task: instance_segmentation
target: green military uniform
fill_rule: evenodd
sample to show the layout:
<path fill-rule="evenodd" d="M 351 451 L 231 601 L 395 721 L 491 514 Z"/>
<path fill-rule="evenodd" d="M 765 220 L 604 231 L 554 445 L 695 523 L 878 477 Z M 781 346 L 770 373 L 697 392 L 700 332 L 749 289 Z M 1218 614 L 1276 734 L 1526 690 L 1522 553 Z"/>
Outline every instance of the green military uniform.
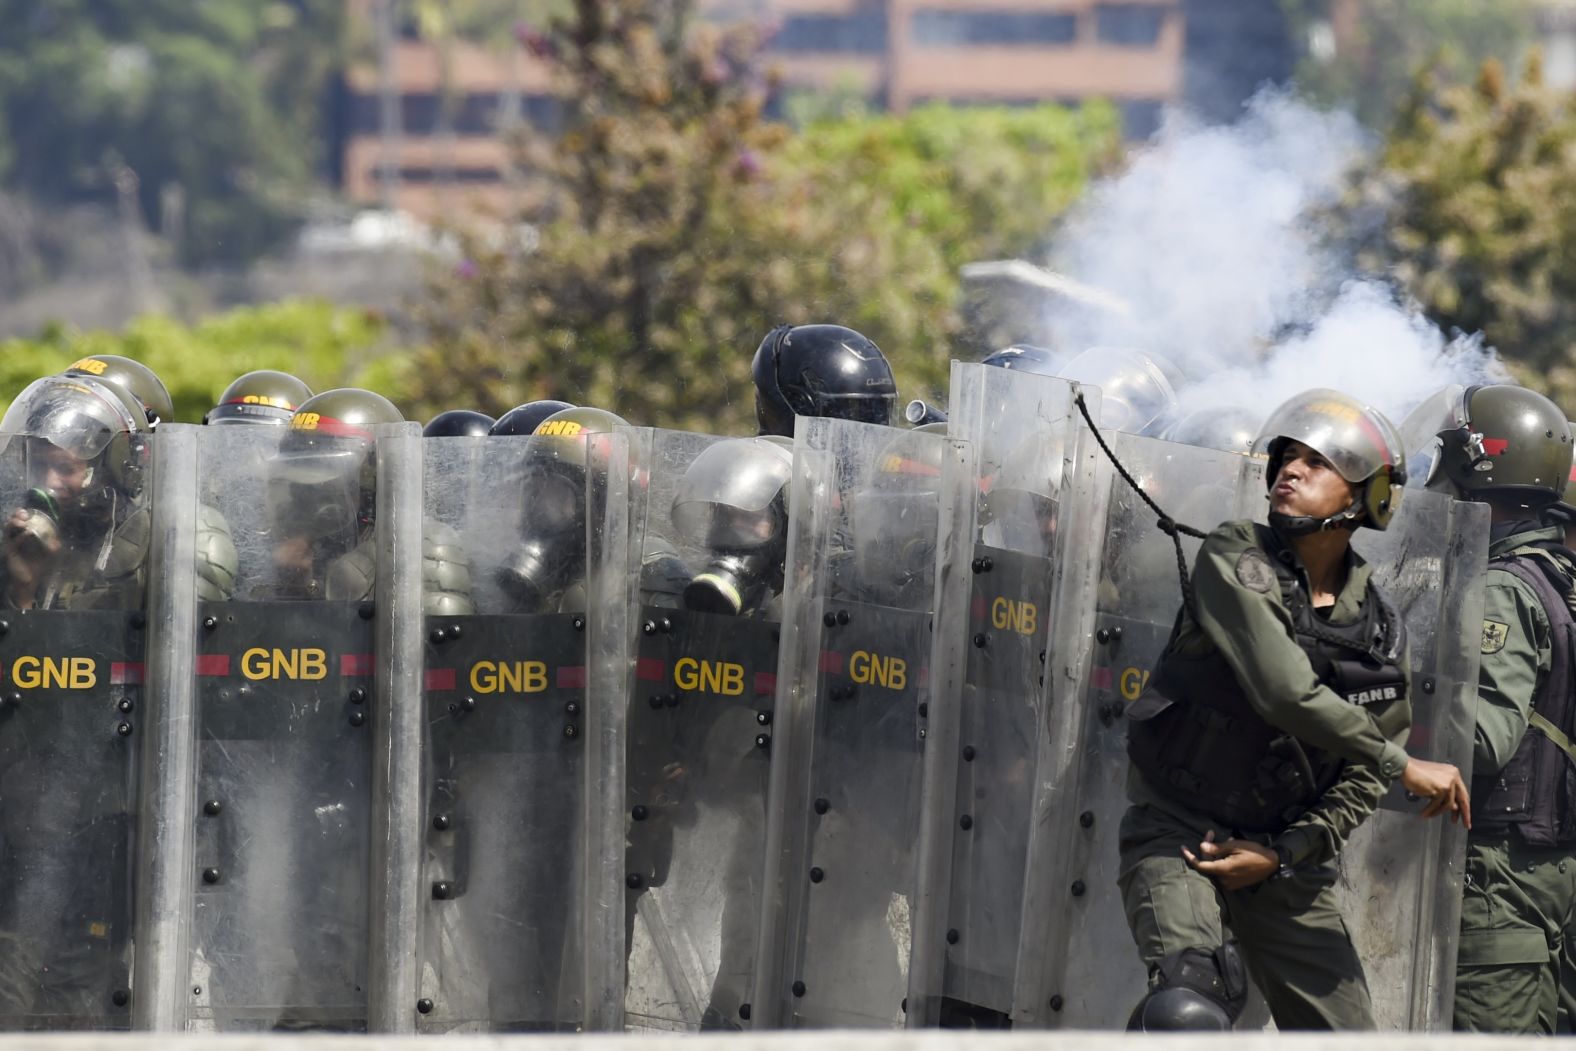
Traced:
<path fill-rule="evenodd" d="M 1162 958 L 1189 948 L 1212 949 L 1225 943 L 1228 925 L 1240 943 L 1250 971 L 1281 1028 L 1372 1028 L 1374 1020 L 1363 970 L 1336 905 L 1334 857 L 1349 835 L 1375 809 L 1389 782 L 1402 773 L 1409 759 L 1401 743 L 1410 725 L 1410 707 L 1404 698 L 1373 714 L 1322 685 L 1295 637 L 1292 617 L 1283 602 L 1277 576 L 1252 522 L 1234 522 L 1221 525 L 1202 545 L 1193 574 L 1197 619 L 1185 609 L 1168 651 L 1192 658 L 1218 653 L 1230 667 L 1258 715 L 1274 727 L 1345 761 L 1338 779 L 1300 815 L 1273 833 L 1243 836 L 1284 850 L 1291 864 L 1281 875 L 1241 891 L 1226 891 L 1184 862 L 1180 848 L 1195 851 L 1207 831 L 1224 841 L 1234 830 L 1177 802 L 1176 794 L 1130 768 L 1128 791 L 1132 805 L 1121 823 L 1119 880 L 1130 929 L 1153 978 Z M 1345 585 L 1324 619 L 1334 627 L 1361 622 L 1372 569 L 1351 551 Z M 1309 593 L 1306 573 L 1285 548 L 1304 594 Z"/>
<path fill-rule="evenodd" d="M 1576 1009 L 1576 849 L 1528 846 L 1514 833 L 1477 831 L 1469 837 L 1457 971 L 1454 1025 L 1459 1030 L 1542 1033 L 1571 1032 Z M 1474 757 L 1477 778 L 1500 771 L 1516 752 L 1528 730 L 1534 700 L 1551 666 L 1550 622 L 1537 595 L 1524 581 L 1491 564 L 1486 581 Z M 1541 542 L 1564 543 L 1562 527 L 1520 523 L 1496 528 L 1490 558 L 1531 550 L 1528 545 Z M 1576 570 L 1568 560 L 1542 553 L 1558 559 L 1568 576 Z M 1479 822 L 1492 815 L 1478 813 Z"/>

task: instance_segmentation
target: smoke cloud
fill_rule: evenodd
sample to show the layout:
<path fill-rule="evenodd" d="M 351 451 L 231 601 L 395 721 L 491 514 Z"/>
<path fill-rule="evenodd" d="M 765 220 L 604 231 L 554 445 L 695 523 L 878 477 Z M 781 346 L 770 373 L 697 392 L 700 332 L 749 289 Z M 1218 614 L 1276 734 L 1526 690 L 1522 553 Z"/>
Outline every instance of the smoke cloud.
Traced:
<path fill-rule="evenodd" d="M 1250 103 L 1242 119 L 1230 127 L 1204 127 L 1181 114 L 1170 114 L 1157 138 L 1120 176 L 1093 188 L 1052 245 L 1051 265 L 1056 271 L 1120 296 L 1132 308 L 1126 312 L 1085 311 L 1055 318 L 1050 325 L 1063 347 L 1130 346 L 1160 354 L 1177 367 L 1182 411 L 1245 406 L 1266 415 L 1278 403 L 1310 387 L 1335 387 L 1373 405 L 1397 422 L 1424 397 L 1448 383 L 1496 382 L 1508 376 L 1496 354 L 1476 337 L 1447 337 L 1384 283 L 1352 272 L 1344 254 L 1323 235 L 1316 216 L 1340 197 L 1348 171 L 1374 146 L 1350 116 L 1313 109 L 1281 92 L 1265 92 Z"/>

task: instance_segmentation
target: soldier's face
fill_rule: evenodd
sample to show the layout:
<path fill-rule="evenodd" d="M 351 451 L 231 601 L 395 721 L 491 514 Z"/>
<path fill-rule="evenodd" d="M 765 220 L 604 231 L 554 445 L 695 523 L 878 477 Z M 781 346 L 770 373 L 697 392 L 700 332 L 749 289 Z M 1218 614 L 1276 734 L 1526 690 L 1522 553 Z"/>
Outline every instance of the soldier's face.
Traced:
<path fill-rule="evenodd" d="M 63 507 L 75 504 L 92 481 L 93 470 L 89 463 L 64 449 L 46 442 L 38 442 L 32 451 L 34 484 L 48 491 Z"/>
<path fill-rule="evenodd" d="M 1302 443 L 1292 440 L 1286 446 L 1270 495 L 1271 510 L 1284 515 L 1327 518 L 1345 511 L 1351 504 L 1354 497 L 1354 487 L 1339 474 L 1325 457 Z"/>

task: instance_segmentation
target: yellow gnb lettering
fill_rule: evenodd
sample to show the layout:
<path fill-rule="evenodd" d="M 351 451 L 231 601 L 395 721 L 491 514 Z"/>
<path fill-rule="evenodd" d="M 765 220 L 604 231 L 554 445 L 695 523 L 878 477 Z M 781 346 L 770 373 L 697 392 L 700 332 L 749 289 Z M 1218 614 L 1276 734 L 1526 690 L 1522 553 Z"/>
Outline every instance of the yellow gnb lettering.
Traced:
<path fill-rule="evenodd" d="M 327 656 L 324 650 L 316 648 L 288 649 L 254 647 L 242 653 L 241 668 L 244 677 L 253 681 L 269 679 L 287 679 L 311 681 L 323 680 L 327 674 Z"/>
<path fill-rule="evenodd" d="M 681 690 L 706 692 L 727 696 L 740 696 L 744 690 L 744 666 L 736 663 L 700 660 L 690 657 L 683 657 L 676 662 L 674 668 L 674 682 Z"/>
<path fill-rule="evenodd" d="M 583 431 L 583 424 L 570 420 L 559 420 L 557 421 L 546 421 L 537 428 L 534 434 L 544 436 L 575 437 Z"/>
<path fill-rule="evenodd" d="M 292 429 L 303 430 L 317 430 L 321 419 L 321 414 L 308 412 L 306 413 L 296 413 L 291 419 L 290 425 Z"/>
<path fill-rule="evenodd" d="M 1024 635 L 1034 635 L 1037 630 L 1037 607 L 1034 603 L 1013 601 L 1004 597 L 998 597 L 993 601 L 991 609 L 993 626 L 998 629 L 1010 629 Z"/>
<path fill-rule="evenodd" d="M 245 395 L 241 400 L 241 404 L 263 405 L 287 409 L 293 408 L 286 399 L 274 398 L 262 395 Z M 314 417 L 314 427 L 320 414 L 306 414 Z"/>
<path fill-rule="evenodd" d="M 107 370 L 107 363 L 94 358 L 83 358 L 73 363 L 69 369 L 83 371 L 95 375 L 101 375 Z"/>
<path fill-rule="evenodd" d="M 517 661 L 511 662 L 483 660 L 472 665 L 470 676 L 470 684 L 473 691 L 482 694 L 511 692 L 518 693 L 536 693 L 544 691 L 548 686 L 547 665 L 543 661 Z"/>
<path fill-rule="evenodd" d="M 1134 701 L 1138 698 L 1147 684 L 1149 676 L 1149 671 L 1130 666 L 1122 672 L 1119 682 L 1120 690 L 1124 698 L 1129 702 Z"/>
<path fill-rule="evenodd" d="M 859 650 L 852 654 L 849 661 L 849 674 L 855 683 L 878 685 L 888 689 L 899 690 L 906 688 L 906 661 L 896 657 L 884 657 L 880 654 Z"/>
<path fill-rule="evenodd" d="M 14 661 L 11 670 L 12 680 L 17 687 L 25 689 L 47 688 L 78 690 L 93 689 L 97 684 L 96 666 L 94 660 L 88 657 L 51 657 L 21 656 Z"/>

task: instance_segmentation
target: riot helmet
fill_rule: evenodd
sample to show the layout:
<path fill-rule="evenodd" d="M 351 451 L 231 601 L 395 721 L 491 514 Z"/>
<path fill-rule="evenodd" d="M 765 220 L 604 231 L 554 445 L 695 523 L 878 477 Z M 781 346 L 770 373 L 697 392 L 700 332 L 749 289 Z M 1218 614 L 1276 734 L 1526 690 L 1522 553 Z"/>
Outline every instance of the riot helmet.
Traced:
<path fill-rule="evenodd" d="M 768 333 L 757 350 L 752 363 L 759 433 L 792 437 L 795 416 L 827 417 L 891 425 L 898 393 L 889 363 L 875 343 L 859 333 L 838 324 L 782 325 Z"/>
<path fill-rule="evenodd" d="M 586 567 L 587 514 L 597 492 L 604 489 L 608 475 L 612 432 L 627 422 L 609 411 L 588 407 L 572 407 L 552 414 L 539 424 L 524 451 L 519 474 L 522 504 L 520 544 L 497 570 L 498 586 L 526 612 L 551 612 L 569 589 L 580 582 Z"/>
<path fill-rule="evenodd" d="M 174 420 L 174 405 L 166 385 L 150 367 L 131 358 L 120 355 L 104 354 L 81 358 L 62 371 L 63 376 L 89 376 L 118 387 L 128 393 L 144 410 L 148 430 L 156 429 L 160 422 Z"/>
<path fill-rule="evenodd" d="M 779 436 L 723 440 L 707 447 L 691 462 L 673 498 L 671 519 L 681 539 L 705 552 L 708 560 L 705 568 L 690 580 L 684 592 L 684 606 L 693 610 L 737 616 L 760 605 L 768 594 L 781 592 L 788 531 L 787 488 L 792 472 L 792 448 Z"/>
<path fill-rule="evenodd" d="M 495 422 L 494 418 L 477 411 L 465 409 L 456 409 L 443 412 L 432 418 L 422 430 L 423 437 L 480 437 L 489 435 Z"/>
<path fill-rule="evenodd" d="M 1274 486 L 1286 446 L 1292 441 L 1300 442 L 1324 457 L 1344 480 L 1355 488 L 1352 503 L 1344 510 L 1326 520 L 1270 513 L 1270 523 L 1288 535 L 1301 535 L 1326 529 L 1367 527 L 1386 530 L 1397 508 L 1407 476 L 1405 450 L 1398 431 L 1380 412 L 1341 392 L 1317 387 L 1299 394 L 1279 406 L 1262 426 L 1251 451 L 1269 456 L 1264 478 L 1267 491 Z"/>
<path fill-rule="evenodd" d="M 1217 408 L 1197 410 L 1178 417 L 1159 434 L 1161 439 L 1179 444 L 1245 454 L 1250 452 L 1263 419 L 1257 414 L 1241 408 Z"/>
<path fill-rule="evenodd" d="M 1173 367 L 1157 354 L 1125 348 L 1094 347 L 1076 356 L 1061 369 L 1059 375 L 1066 380 L 1098 387 L 1101 392 L 1099 422 L 1102 427 L 1135 434 L 1146 434 L 1168 422 L 1177 404 L 1175 388 L 1179 376 Z"/>
<path fill-rule="evenodd" d="M 1044 376 L 1059 376 L 1059 368 L 1069 360 L 1069 355 L 1031 344 L 1018 343 L 998 350 L 982 359 L 982 364 Z"/>
<path fill-rule="evenodd" d="M 1576 525 L 1576 506 L 1567 501 L 1573 493 L 1568 483 L 1565 496 L 1545 510 L 1546 516 L 1565 525 L 1570 536 L 1569 530 Z M 1576 421 L 1567 421 L 1573 437 L 1573 463 L 1571 471 L 1571 478 L 1576 480 Z M 1568 538 L 1567 547 L 1571 543 Z"/>
<path fill-rule="evenodd" d="M 303 381 L 288 373 L 274 370 L 253 370 L 235 379 L 224 391 L 213 408 L 204 416 L 203 423 L 211 425 L 252 424 L 287 426 L 296 409 L 313 395 L 310 389 Z"/>
<path fill-rule="evenodd" d="M 1036 434 L 1022 440 L 983 481 L 980 502 L 981 541 L 991 546 L 1049 557 L 1053 540 L 1066 451 L 1059 438 Z"/>
<path fill-rule="evenodd" d="M 538 400 L 520 405 L 507 411 L 494 422 L 488 433 L 494 436 L 528 436 L 534 433 L 538 425 L 551 415 L 574 406 L 567 402 L 552 400 Z"/>
<path fill-rule="evenodd" d="M 933 573 L 940 509 L 944 443 L 936 438 L 948 435 L 948 424 L 931 424 L 895 433 L 880 452 L 862 487 L 845 493 L 841 500 L 857 541 L 852 562 L 858 573 L 858 586 L 870 594 L 881 595 L 885 604 L 899 605 L 920 600 L 915 589 L 928 590 Z"/>
<path fill-rule="evenodd" d="M 1482 498 L 1538 507 L 1558 502 L 1565 494 L 1572 466 L 1572 431 L 1563 411 L 1545 397 L 1525 388 L 1508 384 L 1465 387 L 1454 385 L 1438 391 L 1410 413 L 1402 426 L 1409 447 L 1427 462 L 1422 485 L 1464 499 Z"/>

